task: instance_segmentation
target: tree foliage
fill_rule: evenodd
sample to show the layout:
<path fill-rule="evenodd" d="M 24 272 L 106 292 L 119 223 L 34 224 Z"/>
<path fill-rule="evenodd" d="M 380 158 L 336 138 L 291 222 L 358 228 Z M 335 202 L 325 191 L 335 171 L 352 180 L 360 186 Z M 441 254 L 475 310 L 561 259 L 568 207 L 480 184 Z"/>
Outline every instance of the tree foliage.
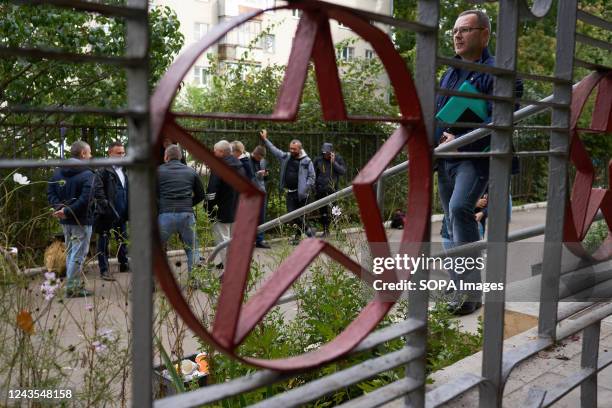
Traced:
<path fill-rule="evenodd" d="M 38 107 L 53 106 L 87 106 L 113 109 L 127 106 L 125 70 L 121 66 L 93 63 L 70 63 L 58 60 L 3 57 L 0 61 L 0 106 L 6 109 L 22 105 Z M 119 57 L 125 55 L 126 39 L 126 28 L 125 19 L 108 17 L 94 13 L 81 12 L 49 6 L 20 6 L 2 3 L 0 7 L 0 46 L 5 47 L 33 48 L 99 56 Z M 150 84 L 152 88 L 166 70 L 183 44 L 183 37 L 179 30 L 179 22 L 174 11 L 167 7 L 157 7 L 150 10 L 149 16 L 150 34 Z M 0 113 L 0 124 L 23 124 L 34 125 L 42 123 L 67 123 L 91 126 L 115 123 L 107 117 L 84 115 L 36 114 L 16 114 L 6 111 Z"/>
<path fill-rule="evenodd" d="M 10 110 L 17 106 L 46 107 L 51 106 L 84 106 L 113 109 L 127 107 L 125 69 L 115 65 L 92 63 L 73 63 L 57 60 L 3 56 L 0 60 L 0 129 L 3 143 L 0 143 L 0 157 L 44 159 L 58 157 L 61 125 L 67 126 L 65 145 L 69 146 L 75 139 L 82 138 L 89 141 L 93 151 L 99 155 L 110 140 L 123 135 L 85 130 L 124 123 L 108 116 L 76 115 L 38 113 L 18 114 Z M 0 5 L 0 48 L 33 48 L 91 55 L 120 57 L 125 54 L 126 28 L 125 19 L 43 5 L 32 6 L 16 5 L 2 1 Z M 9 202 L 6 194 L 0 194 L 0 206 L 3 210 L 2 215 L 12 226 L 10 230 L 3 230 L 0 246 L 8 244 L 22 248 L 27 247 L 39 249 L 44 246 L 54 224 L 49 222 L 49 217 L 39 217 L 46 209 L 46 185 L 37 182 L 47 180 L 50 174 L 48 169 L 33 169 L 24 172 L 34 183 L 17 191 Z M 149 10 L 150 40 L 150 83 L 151 89 L 166 70 L 183 44 L 183 37 L 179 30 L 179 22 L 174 12 L 168 7 L 157 7 Z M 8 171 L 0 171 L 0 183 L 5 193 L 13 188 Z"/>
<path fill-rule="evenodd" d="M 556 2 L 546 16 L 537 20 L 520 22 L 517 49 L 517 72 L 551 76 L 555 73 L 557 8 L 561 2 Z M 489 47 L 490 53 L 495 54 L 498 2 L 490 2 L 456 1 L 445 0 L 441 2 L 440 9 L 438 55 L 447 56 L 454 55 L 451 31 L 457 17 L 462 11 L 476 8 L 487 12 L 491 19 L 492 31 Z M 515 184 L 520 185 L 516 193 L 524 194 L 523 200 L 545 200 L 548 162 L 544 159 L 524 158 L 521 161 L 521 175 Z M 598 184 L 605 184 L 605 165 L 610 158 L 612 147 L 612 138 L 597 134 L 585 134 L 581 136 L 599 172 Z M 515 145 L 520 150 L 545 150 L 549 147 L 547 133 L 521 130 L 516 132 Z M 597 64 L 612 66 L 612 54 L 604 50 L 576 42 L 576 57 Z M 553 88 L 551 83 L 540 81 L 524 81 L 525 88 L 524 99 L 537 100 L 552 94 Z M 579 8 L 609 21 L 612 19 L 612 12 L 606 0 L 585 0 L 579 2 Z M 396 46 L 403 56 L 413 55 L 415 46 L 415 34 L 402 30 L 395 30 L 394 35 Z M 394 17 L 410 20 L 416 20 L 417 0 L 394 0 Z M 608 42 L 612 42 L 612 33 L 577 21 L 577 32 Z M 525 123 L 537 125 L 550 125 L 550 113 L 547 112 L 528 119 Z M 580 123 L 580 127 L 588 127 L 593 105 L 592 100 L 585 109 Z M 579 81 L 590 72 L 581 68 L 576 68 L 574 72 L 574 81 Z M 438 71 L 440 75 L 447 68 L 443 66 Z M 407 62 L 411 64 L 411 58 L 407 58 Z"/>

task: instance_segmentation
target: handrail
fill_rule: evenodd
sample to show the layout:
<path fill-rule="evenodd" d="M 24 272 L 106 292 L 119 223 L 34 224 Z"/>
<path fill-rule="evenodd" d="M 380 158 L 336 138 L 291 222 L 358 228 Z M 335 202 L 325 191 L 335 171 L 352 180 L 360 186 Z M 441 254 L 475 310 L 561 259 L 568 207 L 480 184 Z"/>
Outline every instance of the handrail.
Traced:
<path fill-rule="evenodd" d="M 328 196 L 313 202 L 301 208 L 283 215 L 277 218 L 260 225 L 257 230 L 257 233 L 261 233 L 288 222 L 322 207 L 330 203 L 350 195 L 352 192 L 353 186 L 348 186 L 341 190 Z M 438 146 L 434 150 L 434 156 L 438 153 L 455 151 L 458 148 L 464 146 L 491 134 L 493 129 L 478 128 L 448 143 Z M 519 110 L 514 113 L 514 123 L 519 122 L 548 109 L 550 107 L 534 105 L 529 105 Z M 381 176 L 382 180 L 398 173 L 408 167 L 408 161 L 403 162 L 384 171 Z M 229 245 L 231 238 L 218 244 L 217 244 L 207 258 L 207 262 L 212 262 L 218 253 Z M 551 102 L 554 96 L 549 95 L 538 102 Z M 578 86 L 581 82 L 574 84 L 574 88 Z"/>

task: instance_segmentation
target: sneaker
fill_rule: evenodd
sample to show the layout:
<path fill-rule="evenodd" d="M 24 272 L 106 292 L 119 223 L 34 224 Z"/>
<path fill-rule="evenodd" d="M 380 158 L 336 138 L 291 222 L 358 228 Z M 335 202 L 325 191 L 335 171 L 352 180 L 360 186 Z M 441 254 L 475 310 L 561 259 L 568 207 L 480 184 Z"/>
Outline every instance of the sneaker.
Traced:
<path fill-rule="evenodd" d="M 93 292 L 85 289 L 84 288 L 80 288 L 78 289 L 68 289 L 66 292 L 66 297 L 71 298 L 77 298 L 82 297 L 93 296 Z"/>
<path fill-rule="evenodd" d="M 216 264 L 215 267 L 216 269 L 220 270 L 224 269 L 224 264 L 222 263 L 218 263 L 220 264 Z"/>
<path fill-rule="evenodd" d="M 130 270 L 129 264 L 127 263 L 123 264 L 120 264 L 119 267 L 119 272 L 129 272 Z"/>
<path fill-rule="evenodd" d="M 116 281 L 116 280 L 110 273 L 106 272 L 100 274 L 101 278 L 101 279 L 107 281 Z"/>
<path fill-rule="evenodd" d="M 265 241 L 260 241 L 262 242 L 257 242 L 255 246 L 256 246 L 256 248 L 270 249 L 272 247 Z"/>

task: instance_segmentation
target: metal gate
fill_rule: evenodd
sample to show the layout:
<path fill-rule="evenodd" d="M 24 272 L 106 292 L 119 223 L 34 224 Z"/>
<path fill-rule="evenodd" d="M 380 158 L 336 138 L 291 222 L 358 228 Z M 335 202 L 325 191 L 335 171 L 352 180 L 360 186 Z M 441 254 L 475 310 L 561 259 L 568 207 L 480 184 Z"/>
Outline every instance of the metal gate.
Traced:
<path fill-rule="evenodd" d="M 406 337 L 406 348 L 362 363 L 261 402 L 258 406 L 282 407 L 302 405 L 338 389 L 398 366 L 406 366 L 406 377 L 350 402 L 350 406 L 377 406 L 404 396 L 406 406 L 439 406 L 475 387 L 479 388 L 481 406 L 500 407 L 506 380 L 516 365 L 571 334 L 583 331 L 582 371 L 549 391 L 533 390 L 525 406 L 549 406 L 579 385 L 582 389 L 582 406 L 597 406 L 597 372 L 612 363 L 612 357 L 600 358 L 592 350 L 598 350 L 601 320 L 612 313 L 612 304 L 608 303 L 569 322 L 567 313 L 559 314 L 561 260 L 566 214 L 567 186 L 568 167 L 576 133 L 575 112 L 583 107 L 575 102 L 585 98 L 598 83 L 604 106 L 610 103 L 610 68 L 574 57 L 576 42 L 610 51 L 612 44 L 576 32 L 577 21 L 611 31 L 612 23 L 580 10 L 576 0 L 558 1 L 556 32 L 557 41 L 555 73 L 549 77 L 516 71 L 518 30 L 521 19 L 542 17 L 551 12 L 552 0 L 536 0 L 531 8 L 520 0 L 500 0 L 497 34 L 496 66 L 490 67 L 439 56 L 437 49 L 439 5 L 436 1 L 418 0 L 418 21 L 402 21 L 368 12 L 343 8 L 343 12 L 353 17 L 393 25 L 416 32 L 416 70 L 414 77 L 431 147 L 435 93 L 459 94 L 437 88 L 436 71 L 441 64 L 491 73 L 497 77 L 493 95 L 480 97 L 494 102 L 493 122 L 433 151 L 436 158 L 482 156 L 490 158 L 490 208 L 489 241 L 497 244 L 476 243 L 457 251 L 488 248 L 487 281 L 504 283 L 506 279 L 507 243 L 543 234 L 546 242 L 542 274 L 538 337 L 509 352 L 503 349 L 505 291 L 491 292 L 486 295 L 482 373 L 462 376 L 425 393 L 425 355 L 428 300 L 427 292 L 410 296 L 409 319 L 368 335 L 350 353 L 368 350 L 393 338 Z M 131 169 L 130 215 L 132 235 L 132 251 L 141 255 L 133 258 L 133 315 L 140 317 L 133 320 L 133 406 L 152 406 L 152 307 L 151 288 L 154 266 L 155 174 L 149 116 L 147 0 L 128 0 L 125 7 L 75 0 L 48 0 L 46 4 L 125 18 L 127 23 L 127 51 L 124 57 L 98 57 L 36 49 L 0 48 L 0 54 L 65 61 L 113 64 L 126 68 L 128 82 L 128 107 L 114 111 L 78 106 L 23 107 L 2 106 L 1 111 L 24 112 L 90 113 L 126 117 L 131 153 L 124 159 L 94 159 L 87 166 L 123 165 Z M 550 149 L 536 152 L 517 151 L 514 155 L 546 157 L 549 161 L 548 206 L 545 224 L 509 235 L 506 207 L 512 158 L 511 143 L 513 131 L 535 129 L 549 132 Z M 296 372 L 262 370 L 250 376 L 156 401 L 157 407 L 191 407 L 213 402 L 290 377 Z M 554 94 L 541 101 L 515 99 L 513 89 L 516 77 L 553 83 Z M 66 166 L 62 160 L 36 160 L 0 159 L 0 168 L 26 168 Z M 600 208 L 610 224 L 612 200 L 610 189 L 597 200 L 589 193 L 589 214 Z M 491 151 L 486 153 L 458 153 L 453 150 L 491 134 Z M 546 109 L 553 110 L 550 126 L 517 125 L 520 120 Z M 609 105 L 595 111 L 601 116 L 595 126 L 600 131 L 610 132 Z M 597 72 L 577 85 L 573 85 L 573 67 L 583 67 Z M 579 222 L 572 236 L 578 243 L 590 220 Z M 568 206 L 573 216 L 587 219 L 585 206 Z M 328 7 L 319 3 L 304 0 L 292 2 L 290 6 Z M 405 170 L 408 163 L 387 170 L 386 176 Z M 528 106 L 515 113 L 514 105 L 518 102 Z M 13 1 L 17 3 L 40 4 L 36 1 Z M 590 193 L 590 185 L 580 187 Z"/>

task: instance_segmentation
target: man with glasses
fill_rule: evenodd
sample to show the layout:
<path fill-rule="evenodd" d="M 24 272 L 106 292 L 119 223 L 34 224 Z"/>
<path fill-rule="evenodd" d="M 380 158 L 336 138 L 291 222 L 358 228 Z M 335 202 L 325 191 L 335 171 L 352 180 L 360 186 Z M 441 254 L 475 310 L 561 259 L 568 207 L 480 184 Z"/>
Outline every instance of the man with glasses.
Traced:
<path fill-rule="evenodd" d="M 488 157 L 460 159 L 443 159 L 438 161 L 438 183 L 441 202 L 445 215 L 443 237 L 448 238 L 445 245 L 447 249 L 479 240 L 479 230 L 474 215 L 474 209 L 478 200 L 486 190 L 488 181 Z M 468 62 L 494 66 L 494 57 L 490 55 L 487 47 L 492 29 L 487 14 L 479 10 L 469 10 L 461 13 L 456 20 L 452 33 L 455 53 L 455 58 Z M 458 90 L 466 81 L 479 93 L 492 94 L 494 77 L 487 73 L 473 70 L 451 67 L 443 74 L 439 88 Z M 463 315 L 472 313 L 481 307 L 482 292 L 477 291 L 459 293 L 449 305 L 449 309 L 456 314 Z M 444 144 L 461 137 L 473 129 L 459 128 L 452 131 L 437 126 L 435 137 L 437 144 Z M 476 283 L 481 281 L 481 270 L 475 269 L 459 275 L 450 270 L 451 276 L 459 288 L 459 282 Z M 481 152 L 489 150 L 490 136 L 459 148 L 458 151 Z M 438 113 L 451 98 L 445 95 L 438 95 L 435 109 Z M 487 118 L 483 122 L 490 122 L 492 107 L 491 101 L 486 101 Z M 521 81 L 517 80 L 515 91 L 518 98 L 522 95 L 523 86 Z"/>

